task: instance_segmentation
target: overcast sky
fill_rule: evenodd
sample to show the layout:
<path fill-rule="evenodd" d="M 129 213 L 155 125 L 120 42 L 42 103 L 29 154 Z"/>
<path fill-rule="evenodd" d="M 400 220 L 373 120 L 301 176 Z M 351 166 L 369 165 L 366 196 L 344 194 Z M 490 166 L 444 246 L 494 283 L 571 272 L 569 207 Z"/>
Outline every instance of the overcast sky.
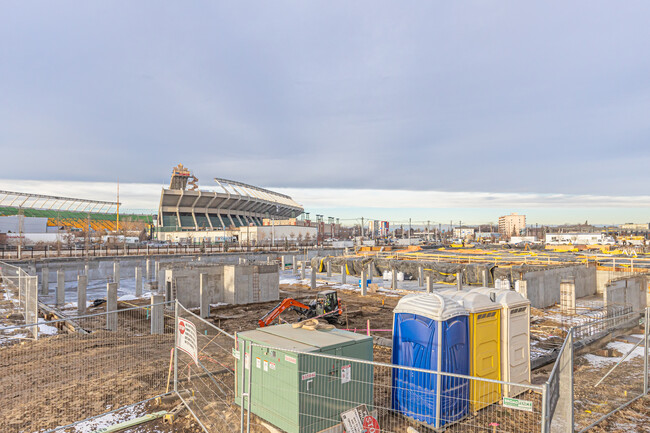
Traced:
<path fill-rule="evenodd" d="M 172 167 L 181 162 L 192 169 L 206 186 L 215 175 L 267 187 L 292 189 L 299 203 L 319 192 L 305 188 L 398 190 L 473 193 L 521 193 L 580 218 L 581 202 L 573 196 L 597 196 L 590 206 L 593 217 L 626 219 L 625 209 L 637 209 L 633 217 L 647 221 L 647 194 L 650 169 L 650 1 L 504 2 L 261 1 L 257 2 L 67 1 L 0 1 L 0 145 L 3 151 L 2 178 L 16 180 L 110 182 L 166 184 Z M 421 199 L 429 209 L 449 208 L 450 196 L 431 194 Z M 399 216 L 398 192 L 380 206 Z M 333 212 L 347 212 L 348 198 L 333 206 Z M 612 197 L 624 195 L 631 206 L 622 208 Z M 550 194 L 563 194 L 562 204 L 547 199 Z M 502 208 L 516 207 L 518 194 Z M 474 205 L 457 207 L 482 207 L 481 194 Z M 494 219 L 485 212 L 480 219 Z"/>

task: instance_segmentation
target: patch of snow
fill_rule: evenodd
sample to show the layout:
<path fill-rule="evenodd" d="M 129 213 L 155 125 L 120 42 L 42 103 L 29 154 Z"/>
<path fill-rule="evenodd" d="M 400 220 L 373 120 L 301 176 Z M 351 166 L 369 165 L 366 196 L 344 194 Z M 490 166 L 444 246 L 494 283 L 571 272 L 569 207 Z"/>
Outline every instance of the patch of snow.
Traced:
<path fill-rule="evenodd" d="M 609 342 L 605 347 L 608 349 L 614 349 L 621 353 L 622 355 L 618 357 L 605 357 L 593 354 L 589 354 L 583 355 L 584 359 L 588 361 L 593 367 L 599 368 L 617 363 L 633 348 L 635 344 L 617 341 Z M 628 362 L 636 358 L 641 357 L 642 359 L 644 349 L 642 346 L 638 346 L 628 355 L 624 362 Z"/>
<path fill-rule="evenodd" d="M 72 432 L 79 433 L 91 433 L 103 430 L 116 424 L 145 415 L 144 407 L 140 406 L 134 406 L 115 413 L 110 413 L 91 420 L 82 422 L 74 426 Z"/>
<path fill-rule="evenodd" d="M 122 296 L 117 299 L 120 301 L 124 301 L 135 300 L 139 298 L 134 295 L 129 294 Z"/>
<path fill-rule="evenodd" d="M 215 304 L 210 304 L 210 307 L 217 307 L 229 305 L 228 303 L 219 302 Z"/>
<path fill-rule="evenodd" d="M 54 335 L 58 334 L 58 329 L 55 327 L 50 325 L 44 324 L 45 320 L 41 318 L 40 317 L 38 321 L 39 323 L 38 327 L 39 329 L 39 334 L 48 335 Z"/>

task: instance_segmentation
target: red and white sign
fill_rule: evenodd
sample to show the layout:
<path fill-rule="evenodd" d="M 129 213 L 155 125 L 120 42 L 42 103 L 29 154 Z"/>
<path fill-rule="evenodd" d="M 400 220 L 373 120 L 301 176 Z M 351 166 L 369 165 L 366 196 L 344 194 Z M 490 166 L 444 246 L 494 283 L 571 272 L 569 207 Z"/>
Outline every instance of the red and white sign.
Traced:
<path fill-rule="evenodd" d="M 364 419 L 363 423 L 363 427 L 366 433 L 380 433 L 380 430 L 378 422 L 373 416 L 368 415 Z"/>
<path fill-rule="evenodd" d="M 196 364 L 198 364 L 197 341 L 196 326 L 191 322 L 181 318 L 178 318 L 178 329 L 176 347 L 180 350 L 186 353 L 193 359 Z"/>

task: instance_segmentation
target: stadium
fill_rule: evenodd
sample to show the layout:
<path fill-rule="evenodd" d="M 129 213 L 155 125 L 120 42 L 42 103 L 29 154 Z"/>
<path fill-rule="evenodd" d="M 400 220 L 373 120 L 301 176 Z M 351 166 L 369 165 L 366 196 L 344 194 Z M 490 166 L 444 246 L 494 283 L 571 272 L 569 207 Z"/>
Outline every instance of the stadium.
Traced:
<path fill-rule="evenodd" d="M 180 164 L 173 168 L 169 187 L 162 188 L 157 215 L 152 212 L 148 214 L 125 214 L 119 212 L 120 203 L 115 202 L 5 191 L 0 191 L 0 244 L 15 245 L 53 244 L 63 242 L 71 244 L 88 234 L 91 242 L 136 242 L 152 238 L 162 241 L 187 243 L 232 241 L 253 244 L 273 243 L 277 241 L 295 242 L 317 240 L 326 225 L 321 221 L 298 220 L 305 211 L 302 206 L 286 195 L 240 182 L 215 177 L 214 187 L 198 189 L 198 179 L 187 168 Z"/>

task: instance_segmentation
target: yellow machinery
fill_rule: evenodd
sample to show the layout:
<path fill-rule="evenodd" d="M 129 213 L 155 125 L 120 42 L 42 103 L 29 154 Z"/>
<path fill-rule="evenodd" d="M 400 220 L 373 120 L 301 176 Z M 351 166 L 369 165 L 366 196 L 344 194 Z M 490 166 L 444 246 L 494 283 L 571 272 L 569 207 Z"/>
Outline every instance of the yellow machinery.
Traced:
<path fill-rule="evenodd" d="M 469 312 L 470 360 L 470 376 L 501 381 L 501 362 L 500 358 L 501 348 L 501 334 L 500 323 L 501 305 L 491 300 L 488 295 L 483 294 L 472 291 L 459 291 L 449 289 L 440 292 L 451 298 L 463 306 Z M 470 398 L 472 405 L 472 411 L 477 411 L 501 399 L 501 387 L 499 383 L 477 380 L 472 380 L 470 384 Z"/>

